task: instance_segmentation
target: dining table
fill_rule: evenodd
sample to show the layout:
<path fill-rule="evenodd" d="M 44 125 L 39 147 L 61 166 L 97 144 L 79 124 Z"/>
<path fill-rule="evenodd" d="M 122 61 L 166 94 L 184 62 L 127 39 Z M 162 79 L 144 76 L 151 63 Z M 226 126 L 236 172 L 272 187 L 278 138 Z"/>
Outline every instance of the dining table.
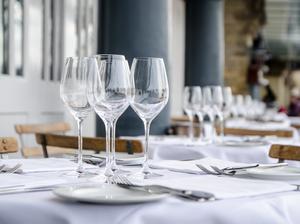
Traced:
<path fill-rule="evenodd" d="M 155 160 L 187 160 L 198 159 L 206 157 L 211 157 L 230 161 L 250 163 L 254 162 L 263 163 L 269 163 L 276 162 L 277 160 L 269 157 L 269 151 L 272 144 L 300 145 L 299 141 L 292 138 L 285 138 L 273 136 L 265 137 L 255 142 L 257 137 L 252 137 L 253 141 L 253 144 L 243 144 L 249 142 L 250 140 L 244 137 L 238 136 L 226 136 L 223 138 L 223 142 L 218 142 L 207 144 L 198 139 L 192 140 L 185 136 L 150 136 L 149 145 L 150 157 Z M 136 138 L 142 140 L 141 136 Z"/>
<path fill-rule="evenodd" d="M 75 175 L 69 175 L 70 170 L 74 172 L 77 164 L 69 158 L 27 159 L 1 159 L 0 164 L 21 164 L 23 171 L 10 174 L 0 173 L 0 224 L 22 224 L 26 223 L 35 224 L 87 224 L 91 223 L 108 224 L 155 224 L 159 223 L 182 224 L 197 224 L 201 223 L 210 224 L 248 224 L 252 223 L 265 224 L 300 223 L 300 215 L 298 208 L 300 197 L 299 189 L 300 183 L 300 178 L 292 181 L 261 179 L 251 175 L 246 172 L 232 176 L 224 175 L 212 175 L 197 169 L 196 164 L 216 164 L 225 167 L 259 164 L 270 164 L 277 163 L 277 160 L 269 157 L 268 153 L 272 144 L 281 144 L 300 145 L 299 138 L 296 132 L 292 138 L 285 138 L 273 136 L 226 136 L 222 139 L 209 144 L 198 139 L 191 140 L 184 136 L 150 136 L 149 143 L 150 166 L 152 171 L 159 177 L 139 181 L 149 185 L 161 185 L 177 189 L 198 190 L 214 195 L 214 200 L 196 200 L 169 195 L 158 200 L 141 203 L 105 203 L 83 202 L 75 198 L 71 199 L 59 196 L 54 190 L 61 188 L 73 189 L 90 186 L 99 187 L 117 183 L 105 183 L 105 179 L 102 174 L 105 167 L 85 164 L 90 170 L 99 174 L 94 177 L 87 177 L 79 178 Z M 7 184 L 34 183 L 52 186 L 41 190 L 2 192 Z M 133 174 L 139 172 L 140 166 L 122 164 L 118 167 Z M 288 161 L 288 165 L 299 167 L 299 162 Z M 144 141 L 143 135 L 131 138 Z M 240 126 L 246 125 L 244 122 L 240 122 Z M 255 144 L 244 144 L 252 141 Z M 174 165 L 176 170 L 169 167 Z M 273 128 L 270 124 L 267 128 Z"/>
<path fill-rule="evenodd" d="M 249 223 L 300 223 L 300 215 L 298 207 L 300 199 L 300 194 L 296 187 L 284 182 L 259 180 L 243 177 L 214 176 L 201 173 L 197 175 L 163 169 L 152 169 L 163 176 L 148 181 L 151 183 L 167 183 L 188 186 L 190 180 L 196 181 L 198 188 L 213 192 L 219 197 L 215 200 L 193 201 L 171 196 L 148 203 L 139 203 L 127 204 L 83 203 L 64 199 L 54 194 L 52 190 L 39 191 L 35 192 L 0 193 L 0 224 L 22 224 L 26 223 L 35 224 L 85 224 L 90 223 L 129 224 L 145 224 L 170 223 L 174 224 L 223 223 L 234 224 Z M 43 179 L 49 183 L 57 183 L 58 179 L 75 185 L 90 182 L 94 183 L 101 180 L 78 178 L 67 175 L 66 171 L 59 171 L 59 164 L 52 172 L 44 170 L 38 172 L 43 165 L 59 163 L 63 164 L 67 159 L 56 160 L 50 159 L 30 160 L 20 159 L 16 161 L 25 165 L 37 164 L 35 170 L 31 169 L 29 173 L 6 174 L 0 174 L 0 184 L 13 179 L 28 177 L 35 179 Z M 133 171 L 139 170 L 139 167 L 125 166 L 121 168 Z M 10 162 L 5 158 L 1 163 Z M 103 171 L 103 167 L 94 169 Z"/>

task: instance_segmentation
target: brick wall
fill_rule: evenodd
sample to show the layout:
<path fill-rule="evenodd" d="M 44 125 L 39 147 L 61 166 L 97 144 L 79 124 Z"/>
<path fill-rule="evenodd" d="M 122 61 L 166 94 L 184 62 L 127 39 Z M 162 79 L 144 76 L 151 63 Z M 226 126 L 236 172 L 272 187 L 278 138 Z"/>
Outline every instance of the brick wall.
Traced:
<path fill-rule="evenodd" d="M 261 28 L 265 21 L 264 2 L 263 0 L 225 0 L 224 4 L 225 11 L 224 15 L 225 19 L 224 29 L 225 33 L 225 66 L 224 77 L 225 85 L 232 86 L 233 93 L 247 93 L 248 90 L 246 82 L 246 78 L 248 66 L 250 58 L 250 50 L 252 43 L 252 39 Z"/>

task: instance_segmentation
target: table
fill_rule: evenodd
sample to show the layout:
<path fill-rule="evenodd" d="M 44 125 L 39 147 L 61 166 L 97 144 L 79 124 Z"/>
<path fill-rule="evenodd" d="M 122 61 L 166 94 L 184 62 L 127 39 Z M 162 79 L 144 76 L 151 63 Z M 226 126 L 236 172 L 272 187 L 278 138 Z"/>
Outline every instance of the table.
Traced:
<path fill-rule="evenodd" d="M 0 197 L 0 224 L 22 224 L 26 223 L 35 224 L 86 224 L 90 223 L 113 224 L 150 224 L 165 223 L 180 224 L 219 223 L 238 224 L 243 223 L 247 224 L 258 223 L 299 223 L 300 218 L 300 214 L 298 210 L 300 198 L 300 193 L 296 191 L 286 192 L 264 195 L 253 197 L 247 197 L 207 202 L 199 202 L 183 201 L 172 197 L 156 202 L 144 204 L 122 205 L 105 205 L 87 204 L 72 202 L 67 202 L 57 197 L 49 192 L 42 192 L 2 195 Z"/>
<path fill-rule="evenodd" d="M 186 224 L 195 224 L 204 223 L 208 224 L 223 223 L 234 224 L 247 223 L 273 223 L 277 224 L 286 223 L 300 223 L 300 217 L 299 209 L 300 193 L 295 191 L 276 193 L 251 197 L 246 197 L 208 202 L 202 203 L 198 202 L 184 201 L 171 197 L 158 202 L 144 204 L 124 205 L 103 205 L 87 204 L 72 202 L 67 202 L 58 198 L 49 191 L 45 192 L 25 193 L 16 194 L 0 195 L 0 224 L 22 224 L 26 223 L 35 224 L 84 224 L 88 223 L 131 224 L 155 224 L 159 223 Z M 208 146 L 201 146 L 191 147 L 194 154 L 192 156 L 217 155 L 221 158 L 234 158 L 238 161 L 245 160 L 255 160 L 269 149 L 265 146 L 254 148 L 245 155 L 238 157 L 237 148 L 229 148 L 214 145 Z M 157 159 L 161 159 L 164 154 L 162 154 L 164 148 L 173 150 L 173 154 L 167 154 L 183 158 L 179 154 L 174 153 L 174 149 L 184 153 L 190 146 L 183 147 L 177 144 L 164 144 L 166 142 L 157 140 L 156 146 L 162 147 L 153 151 L 153 158 Z M 267 160 L 265 154 L 261 160 L 262 161 Z M 155 145 L 152 140 L 151 146 L 152 150 Z M 189 152 L 183 156 L 192 155 Z M 252 158 L 248 158 L 253 154 L 255 154 Z M 257 153 L 252 153 L 254 149 Z"/>
<path fill-rule="evenodd" d="M 211 202 L 205 203 L 189 202 L 185 202 L 172 198 L 159 202 L 144 204 L 114 206 L 72 203 L 63 201 L 57 198 L 49 192 L 19 194 L 0 196 L 0 224 L 23 224 L 27 223 L 34 224 L 87 224 L 91 223 L 112 224 L 155 224 L 159 223 L 186 224 L 196 224 L 203 223 L 207 224 L 220 223 L 236 224 L 269 223 L 275 224 L 290 223 L 299 223 L 300 219 L 299 207 L 300 195 L 298 192 L 293 192 L 268 195 L 252 198 L 245 198 Z"/>
<path fill-rule="evenodd" d="M 155 160 L 169 159 L 176 160 L 185 160 L 198 159 L 206 157 L 211 157 L 226 160 L 237 162 L 252 163 L 272 163 L 278 161 L 269 157 L 268 154 L 271 144 L 260 146 L 248 147 L 226 146 L 218 144 L 214 144 L 204 145 L 198 142 L 190 142 L 187 138 L 183 137 L 164 137 L 163 139 L 158 137 L 152 137 L 150 140 L 150 145 L 149 149 L 150 153 L 150 157 Z M 300 143 L 296 142 L 289 138 L 270 138 L 269 141 L 273 144 L 285 144 L 300 145 Z M 233 139 L 239 139 L 236 137 L 225 137 L 224 140 Z"/>

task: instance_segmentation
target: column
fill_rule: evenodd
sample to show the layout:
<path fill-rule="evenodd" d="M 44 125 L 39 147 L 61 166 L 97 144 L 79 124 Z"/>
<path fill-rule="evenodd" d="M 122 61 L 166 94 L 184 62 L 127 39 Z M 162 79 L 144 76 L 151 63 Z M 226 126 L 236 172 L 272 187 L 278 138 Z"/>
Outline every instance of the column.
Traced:
<path fill-rule="evenodd" d="M 186 44 L 185 77 L 185 85 L 198 85 L 202 86 L 209 85 L 218 85 L 223 84 L 224 60 L 224 35 L 223 0 L 186 0 Z"/>
<path fill-rule="evenodd" d="M 98 39 L 98 53 L 121 54 L 125 55 L 130 65 L 134 57 L 146 57 L 146 56 L 163 58 L 168 72 L 168 25 L 167 17 L 168 7 L 167 0 L 101 0 L 99 6 L 99 21 L 100 23 Z M 134 135 L 144 135 L 144 129 L 142 121 L 130 107 L 119 119 L 117 125 L 117 130 L 116 134 L 125 136 Z M 169 107 L 167 106 L 152 123 L 151 128 L 151 134 L 162 134 L 169 123 Z M 105 133 L 102 121 L 97 118 L 97 135 L 102 137 Z"/>

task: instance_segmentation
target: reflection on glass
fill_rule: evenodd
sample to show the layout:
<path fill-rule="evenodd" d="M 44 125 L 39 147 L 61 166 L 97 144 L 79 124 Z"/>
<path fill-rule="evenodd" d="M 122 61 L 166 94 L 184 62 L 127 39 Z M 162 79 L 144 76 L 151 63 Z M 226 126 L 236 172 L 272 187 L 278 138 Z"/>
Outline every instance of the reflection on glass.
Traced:
<path fill-rule="evenodd" d="M 9 25 L 9 0 L 0 0 L 0 74 L 3 74 L 8 75 L 9 73 Z"/>
<path fill-rule="evenodd" d="M 15 63 L 16 75 L 19 76 L 23 76 L 23 0 L 15 0 L 14 7 L 14 31 L 15 51 Z"/>

